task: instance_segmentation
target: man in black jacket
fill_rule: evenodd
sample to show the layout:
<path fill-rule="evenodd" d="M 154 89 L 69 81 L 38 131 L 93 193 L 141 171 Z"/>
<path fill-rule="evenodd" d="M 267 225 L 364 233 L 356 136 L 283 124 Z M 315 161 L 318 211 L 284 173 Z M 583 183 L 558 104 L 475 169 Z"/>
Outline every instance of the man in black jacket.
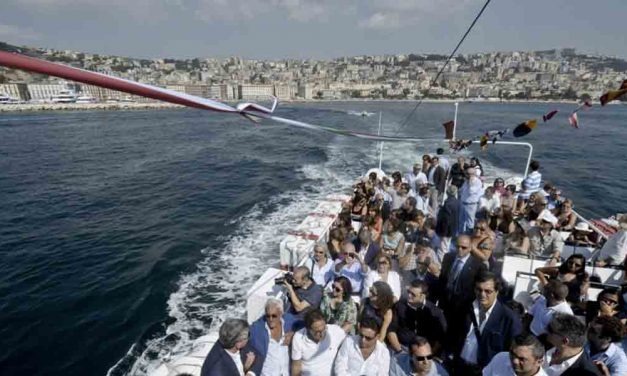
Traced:
<path fill-rule="evenodd" d="M 471 241 L 469 236 L 465 235 L 460 235 L 457 239 L 457 251 L 454 253 L 447 253 L 444 257 L 440 277 L 439 307 L 443 310 L 450 331 L 454 332 L 461 330 L 459 327 L 463 321 L 465 311 L 474 299 L 474 283 L 476 276 L 487 269 L 483 262 L 471 254 Z M 452 338 L 447 337 L 449 348 L 452 344 Z"/>
<path fill-rule="evenodd" d="M 459 201 L 457 197 L 458 190 L 456 186 L 450 185 L 447 189 L 447 198 L 438 212 L 435 232 L 437 234 L 441 241 L 439 249 L 435 250 L 442 261 L 445 254 L 449 252 L 450 244 L 452 237 L 456 236 L 458 231 L 459 211 Z"/>
<path fill-rule="evenodd" d="M 439 158 L 435 156 L 431 158 L 431 165 L 427 173 L 430 190 L 430 204 L 433 213 L 436 213 L 441 199 L 443 196 L 446 185 L 447 174 L 445 170 L 439 164 Z"/>
<path fill-rule="evenodd" d="M 601 375 L 596 365 L 592 362 L 587 354 L 584 350 L 584 346 L 586 341 L 586 325 L 575 316 L 562 313 L 557 313 L 552 319 L 548 327 L 547 341 L 555 347 L 546 353 L 543 368 L 547 374 L 556 374 L 561 371 L 561 376 L 578 376 Z"/>
<path fill-rule="evenodd" d="M 465 158 L 461 156 L 457 158 L 457 163 L 453 164 L 450 171 L 451 180 L 451 184 L 457 186 L 459 189 L 463 184 L 466 178 L 466 169 L 468 168 L 468 164 L 465 163 Z"/>
<path fill-rule="evenodd" d="M 449 332 L 450 336 L 454 338 L 453 354 L 455 355 L 455 366 L 456 374 L 470 375 L 481 374 L 481 370 L 487 365 L 494 356 L 500 352 L 509 350 L 513 338 L 522 332 L 522 323 L 520 317 L 502 303 L 497 300 L 500 287 L 500 282 L 497 276 L 490 272 L 483 272 L 477 276 L 474 285 L 476 299 L 464 312 L 462 323 L 459 327 L 457 332 Z"/>
<path fill-rule="evenodd" d="M 262 361 L 251 346 L 248 344 L 249 330 L 248 324 L 245 320 L 237 319 L 226 319 L 220 328 L 219 333 L 219 338 L 208 354 L 203 364 L 201 371 L 201 376 L 226 376 L 243 374 L 248 375 L 259 375 L 261 371 Z"/>

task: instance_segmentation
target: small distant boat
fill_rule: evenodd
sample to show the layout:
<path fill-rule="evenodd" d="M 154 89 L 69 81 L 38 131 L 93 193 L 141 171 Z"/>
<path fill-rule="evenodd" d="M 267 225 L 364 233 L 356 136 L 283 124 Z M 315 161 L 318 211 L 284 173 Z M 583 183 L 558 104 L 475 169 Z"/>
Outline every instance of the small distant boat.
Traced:
<path fill-rule="evenodd" d="M 76 103 L 79 104 L 85 104 L 96 103 L 96 99 L 93 97 L 85 95 L 86 96 L 80 96 L 76 99 Z"/>
<path fill-rule="evenodd" d="M 363 117 L 367 117 L 371 116 L 375 114 L 374 112 L 370 112 L 364 111 L 360 112 L 350 111 L 349 114 Z"/>
<path fill-rule="evenodd" d="M 78 97 L 77 96 L 74 91 L 70 90 L 62 90 L 57 94 L 52 96 L 51 99 L 53 103 L 74 103 L 76 102 Z"/>

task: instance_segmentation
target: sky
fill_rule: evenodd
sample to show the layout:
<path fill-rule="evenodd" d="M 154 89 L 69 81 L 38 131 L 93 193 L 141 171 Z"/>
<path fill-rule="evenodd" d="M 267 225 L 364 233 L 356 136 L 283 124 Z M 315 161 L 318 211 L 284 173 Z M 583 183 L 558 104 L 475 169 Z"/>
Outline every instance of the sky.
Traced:
<path fill-rule="evenodd" d="M 324 59 L 346 56 L 411 53 L 450 53 L 486 0 L 124 0 L 0 0 L 0 40 L 12 44 L 142 58 L 239 57 L 258 59 L 305 58 Z M 627 34 L 623 26 L 627 8 L 627 0 L 492 0 L 488 7 L 460 50 L 461 53 L 522 50 L 536 50 L 573 47 L 582 52 L 627 57 Z"/>

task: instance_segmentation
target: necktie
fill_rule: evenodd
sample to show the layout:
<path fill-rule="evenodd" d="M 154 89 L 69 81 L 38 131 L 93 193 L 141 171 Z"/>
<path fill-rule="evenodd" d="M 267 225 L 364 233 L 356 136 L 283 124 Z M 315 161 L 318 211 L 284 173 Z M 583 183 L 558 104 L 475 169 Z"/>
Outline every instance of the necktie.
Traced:
<path fill-rule="evenodd" d="M 481 308 L 479 310 L 479 326 L 481 327 L 482 323 L 483 324 L 486 319 L 486 311 Z"/>
<path fill-rule="evenodd" d="M 457 280 L 461 271 L 463 265 L 462 261 L 458 258 L 456 258 L 455 264 L 454 264 L 450 274 L 447 289 L 451 291 L 455 288 Z"/>

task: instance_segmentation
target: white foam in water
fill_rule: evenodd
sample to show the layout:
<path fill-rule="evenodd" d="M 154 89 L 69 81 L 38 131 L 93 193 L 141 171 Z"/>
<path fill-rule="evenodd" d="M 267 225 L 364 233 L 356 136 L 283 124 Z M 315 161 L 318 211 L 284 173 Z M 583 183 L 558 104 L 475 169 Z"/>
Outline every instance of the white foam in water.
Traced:
<path fill-rule="evenodd" d="M 180 278 L 178 290 L 168 298 L 168 315 L 176 320 L 168 326 L 164 336 L 148 340 L 144 351 L 137 358 L 127 374 L 132 375 L 148 375 L 163 363 L 184 355 L 190 351 L 195 338 L 216 330 L 225 317 L 244 317 L 247 292 L 254 282 L 268 267 L 277 265 L 279 257 L 278 246 L 287 231 L 301 222 L 316 206 L 321 199 L 330 194 L 346 192 L 359 174 L 354 166 L 355 171 L 350 171 L 350 164 L 346 163 L 342 149 L 331 145 L 329 162 L 319 165 L 304 165 L 300 171 L 305 177 L 315 181 L 305 185 L 300 191 L 284 193 L 263 204 L 256 205 L 243 216 L 232 221 L 232 225 L 236 227 L 235 233 L 224 241 L 218 241 L 219 249 L 210 246 L 201 251 L 208 256 L 198 266 L 196 272 Z M 108 371 L 108 375 L 117 374 L 117 367 L 137 356 L 135 344 L 124 358 Z M 279 205 L 273 212 L 264 214 L 264 208 Z"/>

